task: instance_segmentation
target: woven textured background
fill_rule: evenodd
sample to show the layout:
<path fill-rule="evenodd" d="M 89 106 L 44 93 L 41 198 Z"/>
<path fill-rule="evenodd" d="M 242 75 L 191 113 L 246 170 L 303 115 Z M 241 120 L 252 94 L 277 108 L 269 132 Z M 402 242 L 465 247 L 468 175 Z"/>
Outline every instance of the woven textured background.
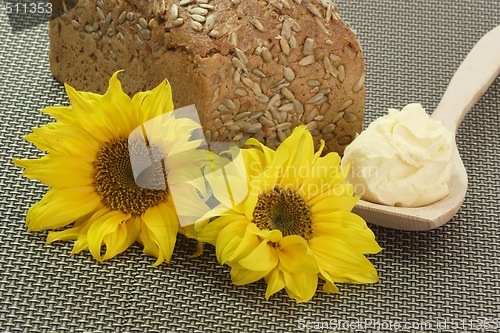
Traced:
<path fill-rule="evenodd" d="M 458 134 L 459 149 L 469 175 L 469 190 L 462 208 L 452 221 L 439 229 L 427 232 L 404 232 L 372 226 L 384 251 L 370 258 L 380 273 L 380 282 L 372 285 L 340 285 L 340 294 L 317 293 L 311 302 L 297 305 L 282 292 L 265 302 L 263 282 L 241 287 L 231 285 L 227 267 L 219 266 L 210 248 L 199 259 L 188 259 L 197 246 L 180 235 L 171 264 L 152 268 L 153 258 L 143 255 L 138 245 L 106 264 L 97 264 L 87 253 L 70 257 L 71 243 L 65 242 L 45 246 L 45 233 L 28 233 L 24 224 L 26 209 L 39 199 L 46 189 L 37 183 L 21 178 L 21 171 L 13 166 L 12 157 L 35 157 L 39 152 L 22 140 L 22 136 L 50 120 L 39 112 L 45 106 L 68 104 L 63 87 L 51 77 L 48 61 L 48 43 L 46 23 L 12 31 L 3 8 L 0 13 L 0 171 L 0 332 L 242 332 L 321 331 L 334 331 L 334 324 L 343 321 L 350 324 L 376 322 L 373 327 L 359 329 L 343 327 L 336 331 L 439 332 L 500 332 L 499 128 L 500 120 L 500 79 L 496 81 L 464 120 Z M 429 112 L 434 109 L 449 80 L 469 50 L 482 35 L 500 23 L 500 3 L 496 0 L 469 0 L 364 1 L 338 1 L 341 13 L 357 31 L 364 49 L 367 65 L 367 122 L 385 113 L 388 107 L 401 107 L 410 102 L 421 102 Z M 390 326 L 391 321 L 407 328 L 399 329 Z M 489 329 L 480 328 L 483 323 L 491 325 Z"/>

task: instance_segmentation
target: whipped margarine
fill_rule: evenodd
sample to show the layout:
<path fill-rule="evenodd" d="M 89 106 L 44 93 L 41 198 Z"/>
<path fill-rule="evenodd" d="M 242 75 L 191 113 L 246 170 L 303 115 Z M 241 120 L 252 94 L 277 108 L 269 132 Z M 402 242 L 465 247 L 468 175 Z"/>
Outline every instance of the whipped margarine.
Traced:
<path fill-rule="evenodd" d="M 421 105 L 416 103 L 407 105 L 400 111 L 393 109 L 389 109 L 388 115 L 378 118 L 350 144 L 346 147 L 342 161 L 342 168 L 350 164 L 347 181 L 354 184 L 356 193 L 362 196 L 364 200 L 391 206 L 417 207 L 433 203 L 448 195 L 449 191 L 449 183 L 452 171 L 452 159 L 454 144 L 453 135 L 438 121 L 430 119 Z"/>

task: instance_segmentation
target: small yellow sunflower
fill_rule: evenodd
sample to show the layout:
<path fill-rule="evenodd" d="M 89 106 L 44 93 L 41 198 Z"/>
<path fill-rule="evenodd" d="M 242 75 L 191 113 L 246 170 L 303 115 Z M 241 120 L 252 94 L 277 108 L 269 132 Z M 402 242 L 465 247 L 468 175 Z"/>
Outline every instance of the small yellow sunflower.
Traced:
<path fill-rule="evenodd" d="M 57 121 L 35 129 L 25 139 L 48 153 L 39 159 L 29 160 L 13 159 L 16 165 L 25 168 L 23 175 L 31 179 L 36 179 L 51 187 L 42 199 L 28 210 L 26 219 L 28 230 L 60 229 L 72 224 L 69 228 L 48 233 L 47 243 L 62 240 L 75 240 L 72 254 L 88 249 L 95 259 L 102 262 L 124 251 L 136 241 L 143 245 L 145 253 L 157 258 L 155 265 L 170 261 L 178 232 L 191 233 L 181 228 L 166 178 L 184 179 L 186 172 L 199 170 L 187 158 L 174 158 L 183 152 L 196 150 L 201 140 L 190 140 L 191 133 L 199 128 L 199 124 L 190 119 L 174 117 L 170 85 L 166 80 L 151 91 L 137 93 L 131 98 L 123 92 L 116 72 L 110 79 L 108 89 L 104 95 L 77 91 L 69 85 L 65 85 L 71 107 L 49 107 L 42 110 Z M 138 176 L 134 174 L 134 162 L 144 172 Z M 138 184 L 140 176 L 144 185 Z M 199 175 L 191 175 L 194 180 Z"/>
<path fill-rule="evenodd" d="M 299 302 L 309 301 L 317 291 L 318 279 L 324 280 L 323 290 L 327 292 L 338 292 L 335 283 L 374 283 L 379 279 L 376 269 L 364 255 L 377 253 L 382 250 L 377 243 L 373 233 L 362 218 L 351 212 L 359 198 L 355 196 L 352 185 L 344 183 L 346 170 L 340 171 L 340 156 L 334 152 L 320 158 L 324 143 L 315 154 L 312 135 L 301 125 L 274 151 L 251 138 L 246 144 L 252 147 L 240 151 L 246 176 L 243 182 L 228 185 L 219 179 L 210 181 L 214 194 L 220 203 L 214 210 L 218 216 L 210 222 L 200 231 L 198 240 L 215 245 L 217 258 L 221 264 L 228 264 L 231 268 L 231 279 L 238 286 L 264 279 L 267 284 L 265 299 L 284 288 L 290 297 Z M 218 195 L 220 187 L 228 186 L 246 195 L 234 205 L 234 199 L 239 193 L 230 196 Z"/>

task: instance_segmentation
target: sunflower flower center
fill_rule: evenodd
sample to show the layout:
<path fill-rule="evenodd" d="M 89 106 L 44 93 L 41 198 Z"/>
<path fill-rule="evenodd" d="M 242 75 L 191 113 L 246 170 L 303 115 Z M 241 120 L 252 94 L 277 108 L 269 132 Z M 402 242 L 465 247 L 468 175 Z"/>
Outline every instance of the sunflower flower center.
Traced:
<path fill-rule="evenodd" d="M 277 229 L 281 231 L 283 236 L 294 235 L 298 235 L 307 240 L 311 239 L 313 231 L 312 224 L 311 213 L 307 204 L 297 192 L 286 189 L 284 190 L 279 187 L 275 187 L 272 191 L 264 193 L 260 195 L 253 213 L 253 222 L 262 230 L 266 229 L 271 230 Z"/>
<path fill-rule="evenodd" d="M 163 163 L 156 163 L 154 168 L 163 170 L 153 170 L 149 172 L 151 180 L 164 185 L 164 189 L 156 189 L 146 188 L 139 186 L 134 178 L 129 151 L 128 139 L 115 139 L 104 145 L 98 154 L 95 164 L 96 172 L 95 176 L 96 190 L 101 196 L 103 204 L 113 210 L 118 210 L 134 216 L 139 216 L 145 213 L 147 209 L 167 200 L 168 192 L 168 188 L 166 185 L 166 173 Z M 158 179 L 160 174 L 162 179 Z"/>

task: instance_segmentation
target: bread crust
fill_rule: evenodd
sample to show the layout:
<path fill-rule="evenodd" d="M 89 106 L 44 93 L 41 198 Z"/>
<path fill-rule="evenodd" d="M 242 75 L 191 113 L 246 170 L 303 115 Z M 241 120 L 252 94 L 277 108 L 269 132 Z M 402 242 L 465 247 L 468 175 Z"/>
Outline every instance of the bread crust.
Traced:
<path fill-rule="evenodd" d="M 320 138 L 326 141 L 326 151 L 335 151 L 342 154 L 345 147 L 362 129 L 365 100 L 365 71 L 363 55 L 358 41 L 348 25 L 340 17 L 336 6 L 328 0 L 193 0 L 172 1 L 79 0 L 78 5 L 49 23 L 51 71 L 57 80 L 68 83 L 78 89 L 102 93 L 106 90 L 109 78 L 116 70 L 125 69 L 120 77 L 124 90 L 129 94 L 153 88 L 166 78 L 171 82 L 175 107 L 196 104 L 207 140 L 244 143 L 249 137 L 254 137 L 273 148 L 286 138 L 297 125 L 306 124 L 318 145 Z"/>

